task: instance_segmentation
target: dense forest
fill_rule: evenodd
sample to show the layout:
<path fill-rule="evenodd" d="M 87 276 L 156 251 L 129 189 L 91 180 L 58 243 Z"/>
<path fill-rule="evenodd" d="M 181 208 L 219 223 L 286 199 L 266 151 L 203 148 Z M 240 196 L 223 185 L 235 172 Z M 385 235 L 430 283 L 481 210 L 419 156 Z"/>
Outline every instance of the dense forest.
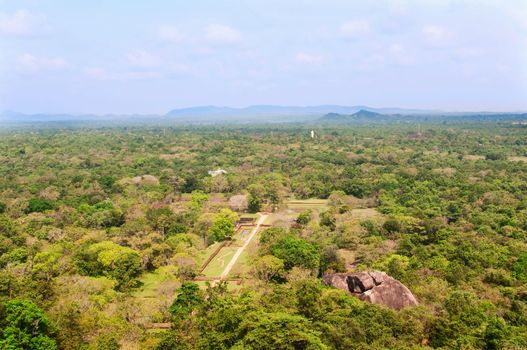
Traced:
<path fill-rule="evenodd" d="M 0 349 L 451 349 L 527 349 L 527 138 L 524 126 L 517 123 L 443 125 L 308 126 L 304 125 L 135 127 L 13 129 L 0 132 Z M 321 277 L 330 272 L 381 270 L 400 281 L 411 290 L 420 304 L 399 311 L 360 300 L 346 291 L 324 285 Z M 259 231 L 238 272 L 240 282 L 205 280 L 201 268 L 213 250 L 234 238 L 240 217 L 253 218 L 259 212 L 270 216 L 266 228 Z M 314 209 L 307 206 L 297 212 L 287 211 L 296 203 L 315 203 L 315 198 L 325 205 Z"/>

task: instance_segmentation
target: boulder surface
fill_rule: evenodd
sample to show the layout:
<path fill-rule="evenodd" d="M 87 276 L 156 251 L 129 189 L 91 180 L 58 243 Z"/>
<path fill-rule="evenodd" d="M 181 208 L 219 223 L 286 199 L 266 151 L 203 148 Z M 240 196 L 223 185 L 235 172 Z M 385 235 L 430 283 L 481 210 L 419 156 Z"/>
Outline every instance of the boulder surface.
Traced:
<path fill-rule="evenodd" d="M 333 286 L 340 289 L 346 290 L 363 300 L 375 304 L 381 304 L 396 310 L 400 310 L 406 307 L 417 305 L 418 303 L 415 297 L 409 289 L 403 284 L 397 280 L 383 272 L 379 271 L 374 271 L 370 272 L 343 273 L 333 274 L 328 274 L 323 277 L 323 281 L 327 285 Z"/>

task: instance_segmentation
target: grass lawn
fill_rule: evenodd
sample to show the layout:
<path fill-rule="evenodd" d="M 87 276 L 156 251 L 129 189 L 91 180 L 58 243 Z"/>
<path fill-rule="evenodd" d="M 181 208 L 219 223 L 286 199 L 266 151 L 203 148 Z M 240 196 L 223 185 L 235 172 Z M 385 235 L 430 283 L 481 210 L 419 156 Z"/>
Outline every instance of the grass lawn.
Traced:
<path fill-rule="evenodd" d="M 264 229 L 260 229 L 258 233 L 254 236 L 250 243 L 242 253 L 233 267 L 229 275 L 231 277 L 235 276 L 239 276 L 244 277 L 250 272 L 251 268 L 251 263 L 252 259 L 256 256 L 258 252 L 259 238 L 260 234 Z"/>
<path fill-rule="evenodd" d="M 295 199 L 287 202 L 287 206 L 289 210 L 290 209 L 301 211 L 308 209 L 320 210 L 321 209 L 326 209 L 328 205 L 327 200 L 323 199 L 313 199 L 299 200 Z"/>
<path fill-rule="evenodd" d="M 239 247 L 224 247 L 218 254 L 207 266 L 203 272 L 203 275 L 210 277 L 219 277 L 225 268 L 232 258 L 238 248 Z"/>
<path fill-rule="evenodd" d="M 227 290 L 230 291 L 234 291 L 239 290 L 242 286 L 243 285 L 238 285 L 237 282 L 233 281 L 227 281 Z M 200 288 L 200 289 L 205 290 L 207 287 L 207 283 L 212 284 L 212 281 L 194 281 L 193 283 L 197 284 Z"/>
<path fill-rule="evenodd" d="M 274 213 L 271 213 L 271 214 L 267 216 L 267 217 L 263 222 L 264 225 L 272 225 L 272 224 L 274 221 L 274 215 L 275 217 Z"/>
<path fill-rule="evenodd" d="M 199 250 L 199 254 L 196 258 L 196 262 L 198 266 L 202 266 L 202 265 L 208 258 L 218 247 L 221 243 L 217 242 L 215 242 L 204 250 L 200 251 Z"/>
<path fill-rule="evenodd" d="M 250 218 L 257 219 L 259 218 L 259 214 L 255 213 L 245 213 L 240 215 L 240 218 Z"/>
<path fill-rule="evenodd" d="M 153 298 L 157 297 L 157 293 L 159 285 L 163 282 L 167 281 L 171 281 L 178 282 L 178 278 L 173 274 L 170 271 L 171 266 L 167 266 L 155 271 L 142 274 L 141 278 L 138 280 L 143 284 L 133 293 L 135 297 L 146 298 Z"/>
<path fill-rule="evenodd" d="M 246 240 L 250 235 L 250 234 L 254 228 L 254 226 L 243 226 L 245 227 L 241 227 L 237 232 L 236 231 L 232 238 L 233 242 L 231 245 L 233 245 L 240 246 L 244 244 Z"/>

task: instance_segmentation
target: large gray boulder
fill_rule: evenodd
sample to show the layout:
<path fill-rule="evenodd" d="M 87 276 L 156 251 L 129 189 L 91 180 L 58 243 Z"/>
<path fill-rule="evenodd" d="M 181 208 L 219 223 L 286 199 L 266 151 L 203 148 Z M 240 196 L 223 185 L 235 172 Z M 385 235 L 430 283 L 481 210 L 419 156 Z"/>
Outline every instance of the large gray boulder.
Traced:
<path fill-rule="evenodd" d="M 363 300 L 375 304 L 381 304 L 396 310 L 400 310 L 406 307 L 417 305 L 418 303 L 415 297 L 409 289 L 403 284 L 397 280 L 383 272 L 379 271 L 374 271 L 370 272 L 365 272 L 330 274 L 325 275 L 323 278 L 324 284 L 348 291 Z"/>

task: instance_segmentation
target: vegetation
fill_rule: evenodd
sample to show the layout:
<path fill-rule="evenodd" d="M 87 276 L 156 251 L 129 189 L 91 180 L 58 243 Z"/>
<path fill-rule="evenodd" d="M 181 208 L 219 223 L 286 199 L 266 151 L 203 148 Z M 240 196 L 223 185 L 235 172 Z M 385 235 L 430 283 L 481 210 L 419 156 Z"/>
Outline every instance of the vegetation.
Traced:
<path fill-rule="evenodd" d="M 75 128 L 9 131 L 0 136 L 0 349 L 7 349 L 360 349 L 527 349 L 527 161 L 527 143 L 523 124 L 481 124 L 426 124 L 426 129 L 416 134 L 417 125 L 264 126 Z M 396 311 L 361 301 L 344 291 L 322 285 L 322 274 L 352 270 L 382 270 L 404 283 L 418 298 L 420 306 Z M 201 271 L 209 257 L 226 264 L 238 248 L 236 224 L 244 209 L 229 207 L 229 197 L 246 198 L 247 212 L 269 211 L 271 227 L 260 231 L 245 252 L 246 272 L 228 277 L 241 283 L 214 281 L 224 264 Z M 211 177 L 208 170 L 225 169 L 227 173 Z M 229 254 L 212 255 L 222 243 Z M 162 323 L 171 323 L 170 330 L 155 330 Z M 308 132 L 315 127 L 318 138 L 311 139 Z"/>

